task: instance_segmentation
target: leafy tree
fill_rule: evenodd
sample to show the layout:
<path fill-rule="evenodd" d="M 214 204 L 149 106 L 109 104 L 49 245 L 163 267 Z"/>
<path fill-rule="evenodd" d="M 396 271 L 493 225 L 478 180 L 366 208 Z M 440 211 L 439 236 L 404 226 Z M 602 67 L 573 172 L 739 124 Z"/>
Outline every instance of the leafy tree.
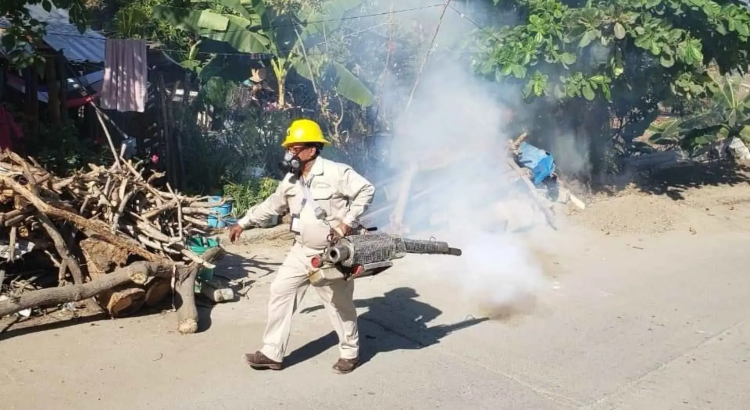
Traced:
<path fill-rule="evenodd" d="M 154 7 L 154 15 L 176 27 L 199 35 L 201 39 L 196 50 L 218 54 L 202 70 L 209 70 L 214 75 L 227 75 L 226 70 L 233 70 L 243 65 L 236 65 L 238 59 L 226 58 L 226 54 L 237 53 L 264 53 L 270 55 L 270 61 L 277 83 L 279 106 L 286 107 L 286 80 L 292 70 L 314 82 L 327 77 L 334 89 L 344 97 L 363 106 L 372 104 L 373 96 L 367 87 L 342 64 L 328 58 L 326 54 L 307 53 L 307 44 L 315 35 L 325 31 L 333 32 L 338 29 L 341 19 L 346 12 L 360 4 L 363 0 L 340 0 L 325 3 L 321 8 L 303 8 L 296 12 L 279 13 L 261 0 L 219 0 L 220 8 L 196 10 L 178 7 L 160 6 Z M 245 70 L 244 79 L 250 77 L 249 72 Z"/>
<path fill-rule="evenodd" d="M 84 0 L 1 0 L 0 5 L 0 16 L 7 20 L 9 27 L 2 34 L 2 45 L 11 63 L 18 68 L 22 68 L 32 64 L 37 59 L 42 58 L 33 53 L 33 49 L 41 43 L 46 30 L 46 23 L 37 20 L 32 18 L 27 7 L 31 5 L 41 5 L 48 13 L 54 7 L 68 10 L 70 22 L 76 25 L 80 33 L 84 33 L 87 27 L 87 14 Z"/>
<path fill-rule="evenodd" d="M 645 127 L 639 124 L 650 121 L 664 106 L 680 106 L 683 102 L 710 97 L 712 80 L 708 70 L 712 66 L 723 74 L 735 70 L 744 72 L 750 63 L 750 11 L 736 1 L 718 0 L 516 0 L 506 1 L 492 0 L 498 10 L 515 12 L 520 18 L 520 24 L 476 30 L 473 45 L 480 54 L 473 65 L 476 72 L 491 80 L 520 85 L 527 100 L 542 100 L 558 107 L 557 120 L 565 126 L 579 130 L 576 134 L 579 138 L 589 138 L 594 172 L 603 171 L 605 151 L 613 147 L 623 156 L 634 149 L 633 141 Z M 611 116 L 618 119 L 620 130 L 612 134 L 610 127 Z"/>
<path fill-rule="evenodd" d="M 592 0 L 586 1 L 520 0 L 513 2 L 523 21 L 520 25 L 479 32 L 485 56 L 474 67 L 479 73 L 500 80 L 511 78 L 523 82 L 526 96 L 530 97 L 583 98 L 593 100 L 598 94 L 610 101 L 613 85 L 623 89 L 637 85 L 641 90 L 646 83 L 661 97 L 691 98 L 706 95 L 706 86 L 711 80 L 704 68 L 714 62 L 722 73 L 745 68 L 750 64 L 750 11 L 733 1 L 691 0 Z"/>
<path fill-rule="evenodd" d="M 123 0 L 114 5 L 109 13 L 115 16 L 104 24 L 104 30 L 110 33 L 110 37 L 137 38 L 160 43 L 171 50 L 180 50 L 175 57 L 178 61 L 191 59 L 189 55 L 191 48 L 197 41 L 197 36 L 176 29 L 166 22 L 153 18 L 154 8 L 161 5 L 171 6 L 181 0 L 137 0 L 131 1 Z M 170 54 L 175 54 L 171 51 Z"/>

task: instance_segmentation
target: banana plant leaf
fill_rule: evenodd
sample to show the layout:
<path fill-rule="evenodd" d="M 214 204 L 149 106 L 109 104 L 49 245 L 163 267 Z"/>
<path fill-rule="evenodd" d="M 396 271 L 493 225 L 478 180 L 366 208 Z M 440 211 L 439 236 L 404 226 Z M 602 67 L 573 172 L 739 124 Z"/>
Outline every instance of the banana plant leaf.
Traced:
<path fill-rule="evenodd" d="M 649 139 L 651 141 L 658 144 L 667 144 L 676 143 L 679 139 L 680 132 L 681 130 L 682 120 L 678 119 L 670 119 L 658 124 L 651 125 L 648 130 L 654 133 Z"/>
<path fill-rule="evenodd" d="M 343 65 L 334 61 L 311 61 L 311 65 L 315 71 L 315 66 L 322 66 L 322 75 L 310 71 L 310 68 L 302 56 L 292 59 L 291 64 L 295 71 L 301 76 L 311 81 L 320 81 L 320 77 L 331 81 L 331 84 L 337 93 L 343 97 L 361 106 L 366 107 L 372 105 L 374 101 L 374 95 L 361 80 L 360 80 Z M 325 57 L 313 55 L 307 55 L 312 60 Z"/>
<path fill-rule="evenodd" d="M 158 5 L 153 8 L 154 18 L 164 21 L 176 28 L 197 33 L 207 30 L 220 31 L 224 31 L 228 29 L 229 19 L 219 14 L 206 10 L 191 10 L 183 8 Z"/>
<path fill-rule="evenodd" d="M 154 9 L 154 17 L 178 28 L 193 32 L 207 39 L 226 43 L 238 52 L 255 53 L 264 53 L 268 52 L 269 39 L 263 34 L 246 29 L 251 25 L 250 21 L 237 16 L 227 16 L 204 10 L 198 11 L 175 7 L 158 5 Z M 203 46 L 211 46 L 208 42 Z"/>
<path fill-rule="evenodd" d="M 354 74 L 341 64 L 332 60 L 330 64 L 336 72 L 335 85 L 335 89 L 339 94 L 357 104 L 364 107 L 372 105 L 374 101 L 374 96 L 364 83 L 357 78 Z"/>
<path fill-rule="evenodd" d="M 266 13 L 265 3 L 261 0 L 217 0 L 217 3 L 233 10 L 246 19 L 252 21 L 254 26 L 258 26 L 262 25 L 262 16 Z M 206 3 L 206 0 L 192 0 L 192 3 Z"/>

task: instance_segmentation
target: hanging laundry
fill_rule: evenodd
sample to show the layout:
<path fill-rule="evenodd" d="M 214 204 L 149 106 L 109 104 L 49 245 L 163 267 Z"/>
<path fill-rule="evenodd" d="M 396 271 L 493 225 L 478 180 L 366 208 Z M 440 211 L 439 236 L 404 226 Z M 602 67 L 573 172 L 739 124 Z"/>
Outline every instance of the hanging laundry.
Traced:
<path fill-rule="evenodd" d="M 141 113 L 145 111 L 147 95 L 147 49 L 146 42 L 141 40 L 121 39 L 107 39 L 105 54 L 104 73 L 100 102 L 101 108 L 123 112 L 137 112 Z"/>

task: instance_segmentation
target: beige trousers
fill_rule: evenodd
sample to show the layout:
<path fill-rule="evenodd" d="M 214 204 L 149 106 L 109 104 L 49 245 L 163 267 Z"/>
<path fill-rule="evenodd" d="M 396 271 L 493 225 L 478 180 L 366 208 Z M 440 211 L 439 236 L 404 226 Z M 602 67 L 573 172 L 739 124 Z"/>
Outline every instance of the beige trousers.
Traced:
<path fill-rule="evenodd" d="M 270 359 L 278 362 L 282 362 L 286 352 L 291 331 L 292 316 L 296 311 L 307 289 L 310 285 L 307 276 L 310 258 L 306 256 L 300 244 L 295 244 L 279 269 L 270 287 L 270 297 L 268 303 L 268 320 L 263 339 L 264 344 L 261 352 Z M 357 358 L 359 353 L 359 342 L 357 322 L 357 314 L 353 299 L 354 281 L 341 281 L 331 286 L 321 287 L 314 287 L 322 300 L 323 304 L 339 340 L 340 357 L 347 359 Z"/>

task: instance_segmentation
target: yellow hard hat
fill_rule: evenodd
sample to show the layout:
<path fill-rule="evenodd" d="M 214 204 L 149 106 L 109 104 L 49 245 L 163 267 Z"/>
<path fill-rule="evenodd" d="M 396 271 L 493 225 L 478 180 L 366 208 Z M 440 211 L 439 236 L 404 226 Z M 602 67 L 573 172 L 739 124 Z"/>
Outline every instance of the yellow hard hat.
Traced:
<path fill-rule="evenodd" d="M 331 144 L 324 138 L 321 127 L 314 121 L 307 119 L 300 119 L 293 121 L 287 131 L 286 137 L 282 143 L 282 147 L 286 148 L 289 145 L 297 143 L 319 143 L 325 145 Z"/>

